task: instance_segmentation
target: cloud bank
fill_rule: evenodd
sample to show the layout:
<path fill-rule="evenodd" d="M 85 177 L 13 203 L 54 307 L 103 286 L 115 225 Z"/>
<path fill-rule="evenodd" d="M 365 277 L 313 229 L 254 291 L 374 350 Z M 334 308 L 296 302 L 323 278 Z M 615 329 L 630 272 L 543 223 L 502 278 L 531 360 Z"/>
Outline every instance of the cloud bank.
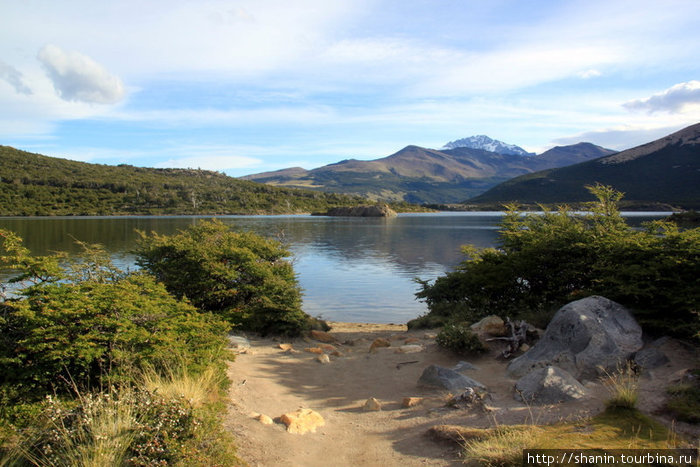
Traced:
<path fill-rule="evenodd" d="M 39 51 L 37 58 L 42 64 L 56 91 L 62 99 L 69 101 L 105 104 L 113 104 L 122 100 L 125 94 L 124 85 L 118 77 L 111 74 L 103 67 L 88 56 L 72 51 L 65 51 L 54 45 L 48 44 Z"/>
<path fill-rule="evenodd" d="M 700 81 L 693 80 L 687 82 L 679 83 L 664 91 L 647 98 L 630 101 L 623 104 L 624 107 L 630 110 L 640 110 L 652 113 L 658 111 L 666 111 L 672 113 L 678 113 L 683 111 L 686 106 L 693 104 L 700 104 Z"/>

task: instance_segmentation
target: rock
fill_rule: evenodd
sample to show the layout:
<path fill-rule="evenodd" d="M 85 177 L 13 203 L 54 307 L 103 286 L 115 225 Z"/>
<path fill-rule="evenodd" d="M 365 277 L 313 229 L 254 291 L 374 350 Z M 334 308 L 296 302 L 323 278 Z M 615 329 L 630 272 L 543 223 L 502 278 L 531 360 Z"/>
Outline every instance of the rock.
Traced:
<path fill-rule="evenodd" d="M 364 411 L 380 411 L 382 407 L 380 402 L 375 398 L 371 396 L 365 403 L 363 407 Z"/>
<path fill-rule="evenodd" d="M 261 423 L 265 425 L 270 425 L 274 423 L 272 419 L 268 416 L 263 414 L 260 414 L 256 417 L 255 418 Z"/>
<path fill-rule="evenodd" d="M 319 347 L 313 347 L 309 348 L 305 348 L 304 350 L 307 352 L 317 354 L 324 354 L 324 350 Z"/>
<path fill-rule="evenodd" d="M 242 336 L 232 335 L 228 335 L 228 340 L 231 347 L 237 350 L 242 350 L 249 349 L 251 346 L 250 341 L 246 337 Z"/>
<path fill-rule="evenodd" d="M 418 405 L 421 404 L 424 400 L 424 398 L 420 397 L 404 397 L 402 401 L 402 407 L 407 408 L 413 407 Z"/>
<path fill-rule="evenodd" d="M 466 408 L 479 407 L 485 410 L 484 398 L 488 397 L 488 393 L 486 391 L 480 390 L 479 390 L 472 387 L 468 388 L 462 393 L 449 399 L 447 404 L 453 407 L 462 407 Z"/>
<path fill-rule="evenodd" d="M 468 362 L 464 361 L 460 361 L 454 366 L 453 370 L 460 373 L 464 371 L 478 370 L 479 368 L 476 366 Z"/>
<path fill-rule="evenodd" d="M 542 404 L 551 404 L 580 399 L 586 395 L 586 389 L 571 374 L 562 369 L 555 366 L 547 366 L 549 367 L 535 369 L 516 382 L 515 389 L 515 398 L 527 403 Z"/>
<path fill-rule="evenodd" d="M 398 348 L 398 352 L 403 353 L 416 353 L 421 352 L 425 349 L 420 345 L 414 344 L 409 344 L 405 345 L 402 345 Z"/>
<path fill-rule="evenodd" d="M 507 335 L 507 329 L 503 320 L 503 319 L 495 315 L 490 315 L 485 317 L 476 323 L 473 324 L 469 327 L 476 333 L 481 335 L 500 336 L 498 337 Z"/>
<path fill-rule="evenodd" d="M 330 353 L 330 355 L 332 355 L 336 357 L 342 357 L 343 355 L 340 351 L 336 350 Z"/>
<path fill-rule="evenodd" d="M 433 340 L 437 337 L 437 333 L 429 332 L 424 334 L 424 338 L 429 340 Z"/>
<path fill-rule="evenodd" d="M 286 343 L 280 343 L 279 345 L 278 343 L 278 348 L 286 352 L 292 350 L 293 350 L 293 348 L 292 344 Z"/>
<path fill-rule="evenodd" d="M 389 341 L 383 338 L 376 338 L 372 343 L 369 349 L 369 352 L 373 352 L 377 350 L 376 349 L 384 347 L 390 347 L 390 344 L 391 345 Z"/>
<path fill-rule="evenodd" d="M 429 365 L 423 372 L 418 381 L 419 386 L 435 387 L 450 390 L 458 390 L 462 391 L 470 387 L 482 389 L 486 389 L 484 385 L 479 382 L 461 374 L 453 370 L 435 365 Z"/>
<path fill-rule="evenodd" d="M 669 359 L 668 357 L 662 348 L 671 342 L 671 339 L 667 337 L 663 337 L 653 342 L 645 348 L 641 349 L 635 354 L 634 361 L 637 365 L 643 369 L 651 369 L 659 367 L 669 363 Z"/>
<path fill-rule="evenodd" d="M 520 351 L 523 352 L 527 352 L 531 347 L 526 343 L 522 343 L 519 348 Z"/>
<path fill-rule="evenodd" d="M 316 358 L 316 360 L 322 364 L 328 364 L 330 363 L 330 359 L 328 355 L 326 354 L 321 354 L 323 355 L 318 355 Z"/>
<path fill-rule="evenodd" d="M 422 341 L 418 338 L 414 337 L 409 337 L 404 339 L 404 343 L 407 344 L 417 344 L 421 342 Z"/>
<path fill-rule="evenodd" d="M 302 408 L 292 412 L 284 414 L 280 417 L 280 421 L 286 425 L 288 433 L 299 434 L 303 434 L 307 432 L 315 432 L 317 427 L 325 425 L 325 421 L 319 413 L 307 408 Z"/>
<path fill-rule="evenodd" d="M 437 441 L 455 443 L 463 446 L 465 441 L 470 440 L 480 440 L 489 437 L 494 431 L 490 429 L 473 428 L 453 425 L 437 425 L 430 428 L 427 433 L 430 437 Z"/>
<path fill-rule="evenodd" d="M 593 379 L 607 372 L 612 372 L 623 362 L 642 347 L 641 329 L 628 310 L 619 304 L 600 296 L 591 296 L 568 304 L 558 310 L 539 341 L 524 354 L 513 360 L 507 368 L 508 375 L 515 378 L 520 378 L 534 369 L 542 368 L 554 365 L 568 372 L 576 379 Z"/>
<path fill-rule="evenodd" d="M 337 350 L 337 349 L 334 345 L 322 343 L 317 346 L 326 352 L 330 353 L 338 351 Z"/>
<path fill-rule="evenodd" d="M 318 330 L 310 330 L 310 337 L 320 342 L 329 343 L 334 343 L 338 340 L 333 335 L 327 332 L 322 331 Z"/>
<path fill-rule="evenodd" d="M 328 210 L 325 214 L 327 216 L 352 217 L 396 217 L 397 213 L 385 204 L 378 204 L 376 205 L 364 205 L 352 207 L 339 207 Z"/>

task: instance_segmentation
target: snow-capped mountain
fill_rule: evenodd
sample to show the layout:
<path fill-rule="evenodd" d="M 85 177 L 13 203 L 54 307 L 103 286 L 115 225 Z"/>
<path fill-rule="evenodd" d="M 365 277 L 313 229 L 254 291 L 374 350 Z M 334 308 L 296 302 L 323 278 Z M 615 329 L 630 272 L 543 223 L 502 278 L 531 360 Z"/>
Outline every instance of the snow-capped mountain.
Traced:
<path fill-rule="evenodd" d="M 518 146 L 495 140 L 485 135 L 478 135 L 460 139 L 445 144 L 442 149 L 454 149 L 462 147 L 466 147 L 474 149 L 479 149 L 497 153 L 500 154 L 526 156 L 534 156 L 536 153 L 530 153 Z"/>

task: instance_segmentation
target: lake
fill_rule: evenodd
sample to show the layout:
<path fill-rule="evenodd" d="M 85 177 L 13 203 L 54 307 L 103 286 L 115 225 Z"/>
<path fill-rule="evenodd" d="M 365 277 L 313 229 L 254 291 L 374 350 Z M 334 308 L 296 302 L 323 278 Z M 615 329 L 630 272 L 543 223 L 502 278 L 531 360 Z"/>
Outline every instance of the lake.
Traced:
<path fill-rule="evenodd" d="M 414 279 L 432 280 L 455 267 L 463 258 L 459 247 L 467 243 L 482 247 L 494 246 L 497 238 L 498 223 L 503 215 L 499 212 L 459 212 L 455 213 L 401 214 L 395 218 L 347 218 L 297 215 L 279 216 L 216 216 L 223 222 L 237 229 L 252 231 L 265 236 L 279 239 L 288 246 L 299 282 L 304 291 L 304 310 L 311 315 L 334 321 L 389 323 L 404 323 L 426 312 L 425 304 L 416 300 L 414 295 L 419 288 Z M 210 216 L 130 216 L 117 217 L 0 218 L 0 228 L 11 230 L 20 235 L 33 254 L 41 255 L 56 251 L 79 252 L 75 240 L 102 244 L 122 269 L 134 269 L 134 257 L 131 253 L 137 238 L 136 230 L 172 234 Z M 630 224 L 637 225 L 644 221 L 664 217 L 670 213 L 624 213 Z M 0 281 L 5 282 L 9 275 L 0 272 Z"/>

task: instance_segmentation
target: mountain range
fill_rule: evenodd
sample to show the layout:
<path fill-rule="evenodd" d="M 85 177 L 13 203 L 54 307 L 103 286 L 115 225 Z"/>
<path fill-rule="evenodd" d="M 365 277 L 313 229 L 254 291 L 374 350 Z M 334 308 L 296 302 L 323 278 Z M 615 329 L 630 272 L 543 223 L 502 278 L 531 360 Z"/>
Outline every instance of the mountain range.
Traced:
<path fill-rule="evenodd" d="M 405 201 L 413 203 L 455 203 L 480 194 L 500 183 L 517 176 L 551 168 L 564 166 L 612 154 L 614 151 L 588 143 L 553 148 L 539 155 L 533 155 L 514 145 L 509 145 L 482 135 L 450 142 L 445 146 L 449 149 L 436 150 L 410 145 L 387 157 L 368 161 L 349 159 L 310 170 L 298 167 L 244 176 L 243 179 L 279 186 L 310 189 L 357 195 L 377 200 L 394 201 Z M 486 149 L 497 149 L 506 153 L 495 152 Z"/>
<path fill-rule="evenodd" d="M 523 204 L 546 203 L 577 203 L 594 200 L 584 186 L 599 183 L 611 186 L 625 194 L 624 200 L 639 207 L 661 203 L 688 209 L 700 209 L 700 122 L 662 138 L 615 154 L 564 167 L 546 170 L 520 176 L 494 187 L 482 194 L 466 201 L 470 204 L 517 202 Z"/>

